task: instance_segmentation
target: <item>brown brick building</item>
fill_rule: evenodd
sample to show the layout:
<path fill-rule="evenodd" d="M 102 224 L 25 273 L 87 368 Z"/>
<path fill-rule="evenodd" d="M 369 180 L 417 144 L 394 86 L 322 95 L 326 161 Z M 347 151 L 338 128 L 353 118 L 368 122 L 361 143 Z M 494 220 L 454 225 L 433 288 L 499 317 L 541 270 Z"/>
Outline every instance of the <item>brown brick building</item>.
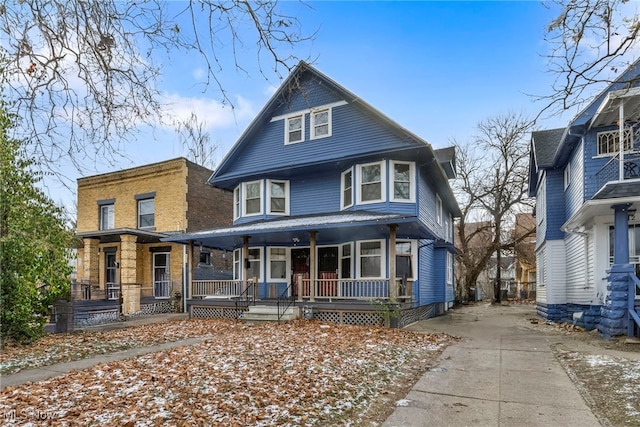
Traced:
<path fill-rule="evenodd" d="M 125 170 L 82 178 L 77 181 L 78 214 L 77 219 L 77 234 L 82 240 L 82 246 L 78 251 L 78 285 L 76 295 L 83 299 L 102 300 L 122 300 L 122 313 L 129 314 L 144 311 L 167 311 L 173 298 L 182 293 L 185 271 L 189 271 L 187 247 L 180 244 L 162 242 L 162 238 L 175 234 L 230 225 L 232 216 L 232 193 L 205 185 L 213 172 L 182 157 L 170 160 Z M 196 248 L 193 258 L 197 273 L 202 277 L 213 277 L 231 269 L 231 260 L 212 250 Z"/>

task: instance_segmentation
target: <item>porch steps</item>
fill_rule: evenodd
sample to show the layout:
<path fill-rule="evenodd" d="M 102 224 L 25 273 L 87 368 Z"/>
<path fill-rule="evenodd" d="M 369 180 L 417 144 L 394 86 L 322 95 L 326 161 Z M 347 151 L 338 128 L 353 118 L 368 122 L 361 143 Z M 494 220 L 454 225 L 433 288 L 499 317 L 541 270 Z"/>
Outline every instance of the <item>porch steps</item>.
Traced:
<path fill-rule="evenodd" d="M 249 310 L 243 314 L 243 318 L 245 321 L 253 323 L 272 322 L 278 322 L 278 306 L 256 305 L 253 306 L 249 306 Z M 289 306 L 284 312 L 280 319 L 282 321 L 294 320 L 300 317 L 300 307 Z"/>

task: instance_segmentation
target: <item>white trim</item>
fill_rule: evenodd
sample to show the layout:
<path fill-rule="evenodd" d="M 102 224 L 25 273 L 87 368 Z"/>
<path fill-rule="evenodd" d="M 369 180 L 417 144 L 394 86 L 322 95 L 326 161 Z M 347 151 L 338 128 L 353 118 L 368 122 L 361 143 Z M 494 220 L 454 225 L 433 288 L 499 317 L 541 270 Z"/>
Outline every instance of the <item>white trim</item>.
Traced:
<path fill-rule="evenodd" d="M 266 211 L 271 215 L 281 215 L 285 216 L 289 215 L 290 209 L 290 185 L 288 180 L 275 180 L 268 179 L 266 182 L 266 191 L 267 195 L 266 200 L 267 205 Z M 272 212 L 271 209 L 271 197 L 272 199 L 271 190 L 271 183 L 284 183 L 285 212 Z"/>
<path fill-rule="evenodd" d="M 436 223 L 440 225 L 442 225 L 443 221 L 443 208 L 442 201 L 439 195 L 436 192 L 436 201 L 435 205 L 436 213 Z"/>
<path fill-rule="evenodd" d="M 280 246 L 274 246 L 272 247 L 267 247 L 266 268 L 267 266 L 267 281 L 278 282 L 286 281 L 288 284 L 290 279 L 287 274 L 291 269 L 290 264 L 290 253 L 289 248 Z M 285 274 L 285 278 L 276 278 L 272 277 L 271 265 L 272 259 L 272 255 L 271 251 L 275 249 L 284 250 Z M 277 261 L 283 261 L 278 259 Z"/>
<path fill-rule="evenodd" d="M 386 257 L 386 247 L 385 240 L 381 239 L 380 240 L 374 239 L 375 240 L 356 241 L 356 279 L 374 279 L 378 278 L 381 279 L 386 278 L 387 274 L 386 269 L 387 264 Z M 363 243 L 369 243 L 371 242 L 378 242 L 380 245 L 380 254 L 375 256 L 380 256 L 380 275 L 376 277 L 363 277 L 361 270 L 361 261 L 362 257 L 361 252 L 361 247 Z"/>
<path fill-rule="evenodd" d="M 415 162 L 397 161 L 393 161 L 393 159 L 390 163 L 389 184 L 389 189 L 390 199 L 392 202 L 411 203 L 415 203 L 415 190 L 417 181 L 416 179 L 415 166 Z M 409 165 L 409 175 L 410 179 L 409 184 L 409 199 L 395 199 L 395 165 Z"/>
<path fill-rule="evenodd" d="M 305 114 L 297 114 L 286 118 L 284 121 L 284 144 L 287 145 L 300 143 L 305 141 Z M 301 135 L 301 139 L 293 141 L 290 140 L 289 120 L 296 118 L 300 118 L 301 122 L 301 130 L 300 128 Z"/>
<path fill-rule="evenodd" d="M 233 197 L 233 219 L 235 220 L 240 218 L 242 209 L 241 207 L 242 203 L 241 186 L 239 185 L 234 188 Z"/>
<path fill-rule="evenodd" d="M 260 262 L 259 274 L 258 278 L 258 282 L 263 282 L 264 268 L 264 256 L 263 247 L 249 247 L 249 253 L 254 250 L 258 250 L 259 255 L 257 260 L 252 261 L 250 257 L 248 258 L 250 263 L 253 262 Z M 241 270 L 241 277 L 244 273 L 245 269 L 241 259 L 240 272 Z M 247 279 L 251 281 L 252 277 L 249 277 Z"/>
<path fill-rule="evenodd" d="M 320 139 L 325 138 L 332 136 L 332 107 L 326 108 L 320 108 L 312 109 L 310 113 L 310 140 Z M 315 115 L 325 111 L 327 112 L 327 123 L 328 129 L 327 134 L 319 135 L 321 136 L 316 135 L 315 130 L 316 130 Z M 319 126 L 325 125 L 324 123 Z"/>
<path fill-rule="evenodd" d="M 350 273 L 348 278 L 352 278 L 355 276 L 354 265 L 354 246 L 352 241 L 348 243 L 344 243 L 339 245 L 339 270 L 338 274 L 339 274 L 338 278 L 343 278 L 343 274 L 342 263 L 345 258 L 344 253 L 344 247 L 349 245 L 350 250 L 350 254 L 348 257 L 350 261 L 349 263 L 350 267 Z"/>
<path fill-rule="evenodd" d="M 402 243 L 410 243 L 411 247 L 410 248 L 411 255 L 412 271 L 412 279 L 417 281 L 418 277 L 418 241 L 413 239 L 397 239 L 395 244 Z M 398 255 L 397 248 L 396 249 L 396 256 Z"/>
<path fill-rule="evenodd" d="M 379 161 L 375 162 L 357 165 L 356 172 L 357 198 L 357 204 L 361 205 L 377 203 L 386 202 L 387 189 L 386 168 L 386 161 Z M 380 168 L 380 199 L 363 201 L 362 198 L 363 191 L 362 190 L 362 169 L 370 166 L 374 166 L 379 164 Z"/>
<path fill-rule="evenodd" d="M 314 107 L 293 112 L 277 116 L 271 118 L 270 122 L 274 122 L 288 118 L 300 115 L 304 115 L 308 114 L 312 111 L 315 111 L 330 108 L 330 109 L 349 104 L 344 100 L 334 102 Z"/>
<path fill-rule="evenodd" d="M 564 191 L 565 189 L 566 191 L 570 184 L 571 180 L 571 162 L 569 162 L 565 167 L 563 172 L 564 186 Z"/>
<path fill-rule="evenodd" d="M 252 216 L 263 215 L 263 205 L 264 195 L 263 184 L 263 180 L 258 180 L 254 181 L 246 182 L 242 183 L 242 217 Z M 253 213 L 248 214 L 246 209 L 247 199 L 247 185 L 257 183 L 259 184 L 260 203 L 259 205 L 260 207 L 259 212 Z"/>
<path fill-rule="evenodd" d="M 353 206 L 354 202 L 355 179 L 354 174 L 354 167 L 350 167 L 350 168 L 346 170 L 341 173 L 340 196 L 341 206 L 341 210 L 343 210 Z M 351 199 L 348 204 L 345 204 L 344 195 L 346 189 L 344 184 L 345 182 L 345 175 L 350 172 L 351 174 Z"/>

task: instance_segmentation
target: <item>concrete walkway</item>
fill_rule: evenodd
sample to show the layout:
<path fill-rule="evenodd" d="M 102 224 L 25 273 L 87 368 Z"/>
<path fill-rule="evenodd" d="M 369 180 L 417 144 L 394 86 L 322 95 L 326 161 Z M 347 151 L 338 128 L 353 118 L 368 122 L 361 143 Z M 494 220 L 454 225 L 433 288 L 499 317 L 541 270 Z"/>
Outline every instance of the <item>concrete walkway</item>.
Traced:
<path fill-rule="evenodd" d="M 433 368 L 422 377 L 383 425 L 388 426 L 578 426 L 585 427 L 601 425 L 551 351 L 550 345 L 559 342 L 558 338 L 546 335 L 526 327 L 527 316 L 536 317 L 533 306 L 496 306 L 482 304 L 456 309 L 443 316 L 418 322 L 406 329 L 424 332 L 442 332 L 465 338 L 460 342 L 449 346 L 442 354 L 438 366 Z"/>

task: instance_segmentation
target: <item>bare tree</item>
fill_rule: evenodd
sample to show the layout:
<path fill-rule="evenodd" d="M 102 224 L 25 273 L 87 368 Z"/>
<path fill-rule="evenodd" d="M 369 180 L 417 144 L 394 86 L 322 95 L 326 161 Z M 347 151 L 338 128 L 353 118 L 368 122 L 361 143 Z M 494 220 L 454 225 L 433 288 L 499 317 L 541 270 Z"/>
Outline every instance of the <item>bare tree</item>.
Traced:
<path fill-rule="evenodd" d="M 187 153 L 187 158 L 192 161 L 202 166 L 213 169 L 216 163 L 215 154 L 217 146 L 212 144 L 210 136 L 206 129 L 206 122 L 200 122 L 196 114 L 192 112 L 188 119 L 181 121 L 177 121 L 175 124 L 176 131 L 179 135 L 180 141 L 183 148 Z"/>
<path fill-rule="evenodd" d="M 473 144 L 463 145 L 456 143 L 458 158 L 458 178 L 453 184 L 462 212 L 457 228 L 458 262 L 465 274 L 462 278 L 461 286 L 466 289 L 474 285 L 481 271 L 485 269 L 494 253 L 497 258 L 497 275 L 494 285 L 494 297 L 500 303 L 500 256 L 503 250 L 512 250 L 515 244 L 514 235 L 510 231 L 515 223 L 515 214 L 524 209 L 528 209 L 532 203 L 527 197 L 528 173 L 528 137 L 532 128 L 532 121 L 514 112 L 486 119 L 477 125 L 478 133 Z"/>
<path fill-rule="evenodd" d="M 544 110 L 558 111 L 557 109 L 567 110 L 579 105 L 593 96 L 593 89 L 597 89 L 600 85 L 612 82 L 615 77 L 638 58 L 638 45 L 640 33 L 640 18 L 636 4 L 627 0 L 555 0 L 551 7 L 558 10 L 557 15 L 548 26 L 546 40 L 549 44 L 550 50 L 547 56 L 550 72 L 557 74 L 550 95 L 541 97 L 549 102 Z"/>
<path fill-rule="evenodd" d="M 140 124 L 155 124 L 162 119 L 162 103 L 157 84 L 162 72 L 162 64 L 178 51 L 189 53 L 194 63 L 203 63 L 206 70 L 205 87 L 213 89 L 222 102 L 233 107 L 233 103 L 220 76 L 221 70 L 231 68 L 244 73 L 256 67 L 265 77 L 273 72 L 280 76 L 287 74 L 300 59 L 290 54 L 295 45 L 310 38 L 303 35 L 297 18 L 280 14 L 277 2 L 268 0 L 241 1 L 207 0 L 176 2 L 153 0 L 134 2 L 111 0 L 92 1 L 74 0 L 9 0 L 0 6 L 0 76 L 6 81 L 3 90 L 17 116 L 22 118 L 20 137 L 29 141 L 35 156 L 51 170 L 61 158 L 68 158 L 79 168 L 89 161 L 111 161 L 122 153 L 123 145 Z"/>

